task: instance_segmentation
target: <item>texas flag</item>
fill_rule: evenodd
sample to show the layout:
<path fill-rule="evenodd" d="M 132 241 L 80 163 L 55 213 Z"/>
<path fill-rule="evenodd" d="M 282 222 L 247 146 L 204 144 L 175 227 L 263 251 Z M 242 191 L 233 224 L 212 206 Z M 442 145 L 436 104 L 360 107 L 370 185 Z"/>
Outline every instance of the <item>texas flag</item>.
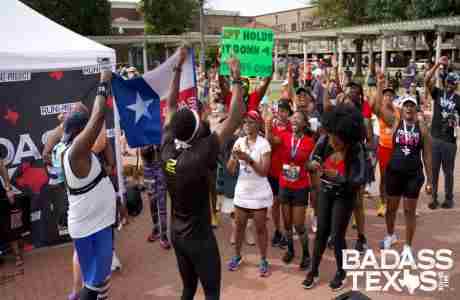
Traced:
<path fill-rule="evenodd" d="M 167 111 L 166 99 L 169 94 L 169 89 L 174 74 L 173 70 L 178 62 L 179 56 L 179 50 L 176 53 L 155 69 L 149 72 L 145 73 L 142 77 L 126 80 L 119 76 L 114 76 L 112 83 L 112 89 L 120 117 L 120 124 L 125 133 L 129 146 L 133 148 L 161 143 L 162 123 L 166 115 Z M 190 49 L 186 60 L 182 68 L 179 98 L 178 103 L 179 108 L 186 106 L 192 109 L 197 109 L 197 96 L 194 54 L 193 49 Z"/>

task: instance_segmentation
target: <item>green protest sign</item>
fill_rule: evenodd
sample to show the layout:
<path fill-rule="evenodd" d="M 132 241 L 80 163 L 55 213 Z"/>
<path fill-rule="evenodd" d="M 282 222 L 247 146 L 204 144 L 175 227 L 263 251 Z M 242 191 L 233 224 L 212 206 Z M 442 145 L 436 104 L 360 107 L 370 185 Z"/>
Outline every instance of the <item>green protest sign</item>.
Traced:
<path fill-rule="evenodd" d="M 267 77 L 272 75 L 272 54 L 274 42 L 274 34 L 272 30 L 268 29 L 237 28 L 235 27 L 224 27 L 222 32 L 220 50 L 221 59 L 220 74 L 225 75 L 230 75 L 230 71 L 227 64 L 225 62 L 233 55 L 240 59 L 241 67 L 241 75 L 247 77 L 259 76 L 262 77 Z"/>

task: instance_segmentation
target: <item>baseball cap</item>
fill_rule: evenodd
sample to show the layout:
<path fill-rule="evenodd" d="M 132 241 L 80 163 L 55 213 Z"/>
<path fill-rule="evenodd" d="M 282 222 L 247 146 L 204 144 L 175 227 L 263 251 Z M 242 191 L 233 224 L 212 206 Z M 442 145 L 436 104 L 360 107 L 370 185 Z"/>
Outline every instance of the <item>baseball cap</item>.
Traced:
<path fill-rule="evenodd" d="M 72 112 L 65 120 L 63 125 L 64 129 L 64 134 L 62 138 L 63 143 L 68 143 L 74 136 L 84 129 L 89 119 L 89 115 L 85 112 L 78 111 L 76 112 Z"/>
<path fill-rule="evenodd" d="M 258 112 L 254 110 L 252 110 L 246 113 L 246 118 L 252 119 L 253 120 L 259 123 L 261 123 L 263 121 L 262 118 Z"/>
<path fill-rule="evenodd" d="M 399 100 L 401 106 L 403 106 L 406 104 L 404 103 L 410 102 L 417 106 L 418 105 L 416 99 L 414 97 L 410 96 L 403 96 L 401 100 L 400 98 L 400 102 Z"/>

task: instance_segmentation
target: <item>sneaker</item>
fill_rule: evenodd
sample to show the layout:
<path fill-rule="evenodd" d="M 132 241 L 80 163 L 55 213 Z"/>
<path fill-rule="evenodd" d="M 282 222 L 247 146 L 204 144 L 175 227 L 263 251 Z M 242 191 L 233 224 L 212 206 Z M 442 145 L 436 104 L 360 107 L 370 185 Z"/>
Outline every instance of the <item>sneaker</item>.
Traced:
<path fill-rule="evenodd" d="M 240 256 L 233 256 L 229 263 L 228 264 L 228 270 L 230 271 L 234 271 L 238 270 L 238 269 L 242 262 L 242 257 Z"/>
<path fill-rule="evenodd" d="M 319 282 L 319 278 L 318 274 L 314 274 L 311 270 L 310 272 L 308 272 L 305 279 L 302 283 L 302 286 L 306 289 L 310 289 L 312 288 Z"/>
<path fill-rule="evenodd" d="M 429 206 L 428 204 L 429 209 L 434 210 L 438 208 L 439 206 L 439 202 L 436 200 L 432 200 L 434 201 L 430 202 Z"/>
<path fill-rule="evenodd" d="M 312 221 L 311 228 L 313 233 L 316 233 L 317 231 L 317 217 L 315 216 L 313 216 Z"/>
<path fill-rule="evenodd" d="M 280 246 L 280 242 L 282 238 L 282 234 L 277 230 L 276 230 L 273 236 L 272 241 L 272 247 L 278 247 Z"/>
<path fill-rule="evenodd" d="M 368 249 L 367 241 L 365 237 L 363 236 L 359 236 L 355 244 L 355 250 L 356 250 L 362 254 Z"/>
<path fill-rule="evenodd" d="M 288 245 L 288 241 L 286 236 L 284 235 L 282 235 L 279 243 L 279 248 L 282 249 L 286 249 L 286 248 Z"/>
<path fill-rule="evenodd" d="M 302 257 L 302 258 L 299 266 L 300 270 L 306 270 L 310 267 L 311 261 L 310 257 L 309 256 L 306 256 Z"/>
<path fill-rule="evenodd" d="M 116 271 L 120 271 L 122 269 L 122 265 L 115 252 L 114 250 L 113 254 L 112 259 L 111 271 L 113 272 Z"/>
<path fill-rule="evenodd" d="M 346 282 L 346 275 L 345 271 L 338 271 L 335 276 L 333 280 L 329 283 L 329 288 L 330 286 L 331 290 L 335 292 L 340 290 L 343 289 L 344 286 Z"/>
<path fill-rule="evenodd" d="M 394 235 L 386 235 L 384 239 L 381 241 L 380 245 L 381 249 L 390 249 L 392 245 L 396 243 L 398 239 L 396 235 L 397 234 L 392 234 Z"/>
<path fill-rule="evenodd" d="M 295 256 L 294 252 L 287 250 L 289 251 L 286 251 L 282 258 L 283 262 L 287 264 L 291 263 Z"/>
<path fill-rule="evenodd" d="M 78 291 L 77 293 L 72 293 L 68 295 L 68 300 L 78 300 L 80 299 L 80 295 Z"/>
<path fill-rule="evenodd" d="M 259 265 L 259 269 L 260 277 L 266 277 L 270 276 L 270 266 L 267 260 L 266 259 L 262 259 Z"/>
<path fill-rule="evenodd" d="M 160 245 L 163 249 L 168 250 L 171 248 L 171 245 L 167 237 L 166 236 L 162 236 L 164 237 L 160 238 L 160 242 L 159 240 Z"/>
<path fill-rule="evenodd" d="M 444 201 L 441 206 L 444 209 L 452 209 L 453 207 L 453 202 L 451 201 Z"/>
<path fill-rule="evenodd" d="M 159 239 L 160 239 L 160 234 L 157 232 L 153 231 L 147 238 L 147 241 L 150 242 L 154 242 Z"/>
<path fill-rule="evenodd" d="M 377 216 L 380 217 L 384 217 L 386 212 L 386 206 L 382 200 L 379 200 L 379 202 L 377 206 Z"/>

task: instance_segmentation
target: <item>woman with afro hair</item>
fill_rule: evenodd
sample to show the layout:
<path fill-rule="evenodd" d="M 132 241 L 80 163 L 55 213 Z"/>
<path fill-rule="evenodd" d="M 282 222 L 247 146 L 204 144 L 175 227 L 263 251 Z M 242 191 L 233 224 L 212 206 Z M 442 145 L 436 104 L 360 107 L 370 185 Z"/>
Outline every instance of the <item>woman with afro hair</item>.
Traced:
<path fill-rule="evenodd" d="M 346 274 L 342 266 L 342 250 L 346 249 L 345 235 L 355 204 L 357 192 L 365 180 L 365 162 L 363 144 L 364 124 L 362 115 L 352 104 L 341 104 L 324 113 L 322 121 L 323 127 L 327 133 L 319 139 L 312 155 L 312 159 L 308 165 L 310 171 L 319 172 L 321 183 L 317 210 L 318 216 L 318 229 L 314 245 L 311 269 L 307 274 L 303 284 L 306 289 L 312 288 L 319 279 L 319 266 L 331 232 L 334 232 L 334 243 L 337 271 L 335 276 L 329 285 L 332 290 L 337 291 L 343 287 Z"/>

